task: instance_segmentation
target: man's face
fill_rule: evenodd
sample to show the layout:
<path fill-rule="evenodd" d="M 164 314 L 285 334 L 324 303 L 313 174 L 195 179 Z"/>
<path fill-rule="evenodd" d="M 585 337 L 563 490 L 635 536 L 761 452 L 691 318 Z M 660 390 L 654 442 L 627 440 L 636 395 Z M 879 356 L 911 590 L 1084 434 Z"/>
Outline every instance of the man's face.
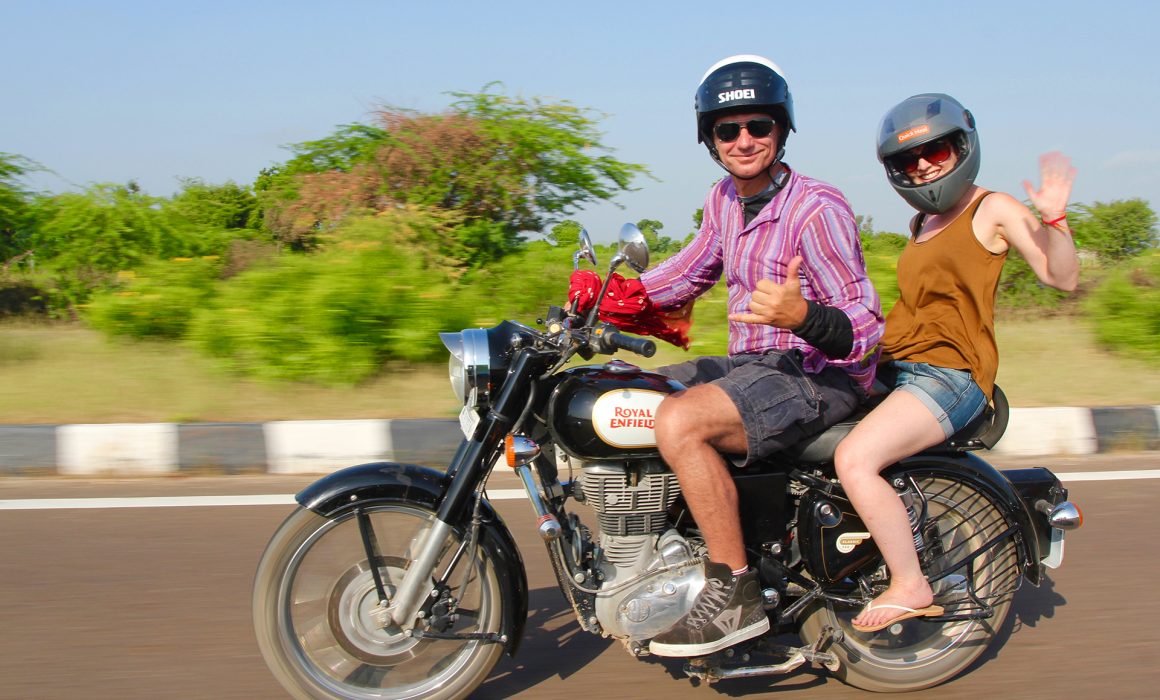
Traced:
<path fill-rule="evenodd" d="M 741 178 L 751 178 L 759 175 L 770 167 L 776 157 L 780 135 L 780 128 L 769 114 L 755 112 L 751 113 L 733 114 L 719 118 L 714 122 L 713 133 L 714 144 L 722 162 L 731 173 Z"/>

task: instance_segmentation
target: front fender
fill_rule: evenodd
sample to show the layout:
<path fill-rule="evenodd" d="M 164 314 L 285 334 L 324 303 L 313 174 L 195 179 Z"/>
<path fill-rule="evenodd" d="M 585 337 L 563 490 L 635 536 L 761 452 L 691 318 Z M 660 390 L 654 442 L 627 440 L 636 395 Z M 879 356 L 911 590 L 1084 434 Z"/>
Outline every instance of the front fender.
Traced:
<path fill-rule="evenodd" d="M 371 500 L 399 500 L 420 504 L 433 510 L 437 508 L 449 481 L 445 474 L 433 469 L 413 464 L 404 464 L 389 462 L 374 462 L 342 469 L 312 483 L 296 495 L 295 499 L 302 506 L 324 517 L 331 517 L 353 505 Z"/>
<path fill-rule="evenodd" d="M 450 481 L 444 473 L 419 465 L 388 462 L 375 462 L 342 469 L 314 482 L 296 495 L 295 499 L 301 506 L 327 518 L 332 518 L 352 508 L 382 502 L 407 502 L 436 511 Z M 509 655 L 514 655 L 520 643 L 527 616 L 528 588 L 525 569 L 518 547 L 505 524 L 488 501 L 483 499 L 480 505 L 480 545 L 495 564 L 500 585 L 503 604 L 502 634 L 506 635 L 505 650 Z M 449 523 L 461 533 L 470 527 L 470 523 Z"/>
<path fill-rule="evenodd" d="M 1023 535 L 1020 539 L 1023 572 L 1026 579 L 1036 587 L 1040 584 L 1043 571 L 1039 532 L 1025 503 L 1009 480 L 987 462 L 970 453 L 940 455 L 939 454 L 920 454 L 900 461 L 898 466 L 884 472 L 886 477 L 916 468 L 967 481 L 994 498 L 997 504 L 1008 512 L 1018 525 Z"/>

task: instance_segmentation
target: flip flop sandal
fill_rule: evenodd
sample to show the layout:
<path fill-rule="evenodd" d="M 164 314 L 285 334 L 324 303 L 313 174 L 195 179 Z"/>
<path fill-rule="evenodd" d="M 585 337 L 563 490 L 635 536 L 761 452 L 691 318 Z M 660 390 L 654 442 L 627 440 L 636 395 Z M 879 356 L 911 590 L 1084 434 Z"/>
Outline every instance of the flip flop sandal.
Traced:
<path fill-rule="evenodd" d="M 882 623 L 867 626 L 852 624 L 853 628 L 860 632 L 875 632 L 886 628 L 897 622 L 918 617 L 932 617 L 944 614 L 944 607 L 937 605 L 932 605 L 919 609 L 915 609 L 899 605 L 887 604 L 875 605 L 871 602 L 864 611 L 880 609 L 893 609 L 902 611 L 903 613 Z"/>

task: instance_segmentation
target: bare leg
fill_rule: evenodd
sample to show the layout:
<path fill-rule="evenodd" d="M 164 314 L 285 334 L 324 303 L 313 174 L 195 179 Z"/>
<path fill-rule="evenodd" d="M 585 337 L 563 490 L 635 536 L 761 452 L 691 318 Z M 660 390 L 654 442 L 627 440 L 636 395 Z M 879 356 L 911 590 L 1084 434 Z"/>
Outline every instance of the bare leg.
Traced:
<path fill-rule="evenodd" d="M 740 523 L 737 492 L 726 464 L 719 451 L 737 454 L 747 453 L 747 443 L 743 424 L 737 408 L 725 392 L 714 385 L 707 384 L 693 387 L 665 398 L 658 408 L 656 419 L 656 435 L 659 449 L 663 458 L 677 476 L 684 497 L 705 539 L 711 560 L 737 570 L 747 565 Z"/>
<path fill-rule="evenodd" d="M 838 446 L 835 461 L 838 476 L 847 494 L 881 552 L 891 575 L 889 588 L 873 601 L 875 605 L 889 604 L 918 609 L 930 605 L 933 600 L 933 592 L 920 568 L 905 507 L 895 491 L 880 475 L 881 471 L 898 460 L 945 441 L 945 436 L 935 417 L 918 398 L 904 391 L 894 391 L 850 432 Z M 883 623 L 900 615 L 899 609 L 883 608 L 863 612 L 854 619 L 854 623 L 867 626 Z"/>

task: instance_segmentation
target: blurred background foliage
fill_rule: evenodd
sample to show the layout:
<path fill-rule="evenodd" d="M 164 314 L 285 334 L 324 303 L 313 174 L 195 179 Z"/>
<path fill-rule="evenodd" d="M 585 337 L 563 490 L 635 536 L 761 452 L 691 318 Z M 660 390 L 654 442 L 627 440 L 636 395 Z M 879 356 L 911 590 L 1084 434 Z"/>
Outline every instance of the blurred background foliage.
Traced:
<path fill-rule="evenodd" d="M 134 184 L 97 183 L 81 191 L 56 194 L 32 192 L 23 183 L 39 166 L 24 155 L 0 154 L 0 318 L 51 319 L 87 324 L 112 337 L 181 343 L 251 377 L 350 385 L 370 380 L 392 365 L 445 360 L 438 333 L 514 319 L 530 323 L 564 298 L 580 225 L 569 217 L 587 203 L 611 199 L 649 174 L 642 166 L 618 160 L 601 144 L 596 115 L 572 105 L 507 97 L 491 84 L 479 93 L 456 93 L 454 105 L 442 114 L 421 114 L 394 108 L 379 110 L 371 124 L 343 124 L 323 138 L 291 146 L 288 161 L 259 173 L 251 184 L 213 184 L 186 178 L 172 197 L 151 197 Z M 1160 362 L 1160 254 L 1157 250 L 1157 216 L 1145 200 L 1130 199 L 1072 207 L 1069 220 L 1082 255 L 1081 289 L 1068 296 L 1042 286 L 1018 254 L 1009 255 L 998 294 L 1001 315 L 1081 316 L 1108 350 Z M 871 217 L 857 217 L 867 266 L 887 311 L 897 298 L 896 260 L 907 238 L 897 233 L 876 231 Z M 726 344 L 725 291 L 722 284 L 696 303 L 692 352 L 723 353 Z M 701 219 L 695 209 L 686 229 L 667 235 L 660 220 L 638 219 L 655 261 L 668 257 L 691 239 Z M 612 247 L 597 246 L 601 264 L 608 264 Z"/>

